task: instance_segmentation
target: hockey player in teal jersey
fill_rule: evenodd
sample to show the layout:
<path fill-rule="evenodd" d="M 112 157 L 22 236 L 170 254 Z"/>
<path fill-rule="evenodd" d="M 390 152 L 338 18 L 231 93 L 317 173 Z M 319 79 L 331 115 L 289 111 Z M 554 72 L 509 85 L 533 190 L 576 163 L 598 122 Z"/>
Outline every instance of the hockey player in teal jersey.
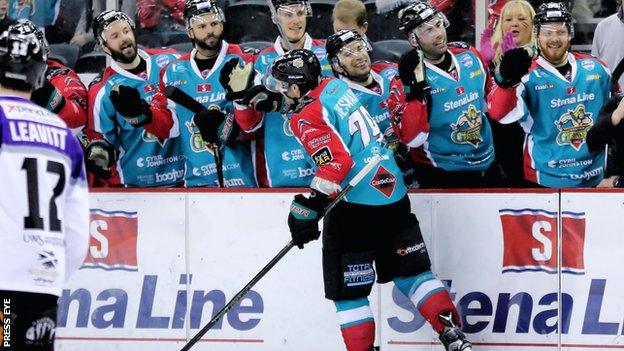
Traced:
<path fill-rule="evenodd" d="M 218 150 L 222 157 L 223 181 L 225 187 L 256 187 L 256 183 L 250 142 L 240 141 L 236 135 L 236 126 L 232 116 L 235 112 L 231 101 L 226 100 L 226 91 L 219 82 L 220 72 L 224 66 L 235 64 L 239 60 L 243 62 L 252 62 L 252 55 L 243 52 L 238 45 L 230 44 L 221 39 L 225 19 L 222 11 L 213 0 L 186 0 L 184 14 L 187 25 L 187 33 L 194 44 L 193 50 L 168 66 L 163 70 L 160 88 L 163 92 L 166 86 L 175 86 L 204 105 L 207 109 L 196 115 L 184 107 L 170 102 L 169 106 L 180 127 L 180 136 L 178 140 L 185 156 L 186 167 L 184 176 L 185 186 L 189 187 L 204 186 L 219 186 L 213 147 L 207 147 L 206 143 L 217 144 Z"/>
<path fill-rule="evenodd" d="M 312 178 L 313 174 L 312 166 L 306 161 L 303 150 L 294 138 L 288 122 L 290 117 L 289 113 L 282 113 L 278 111 L 282 106 L 282 99 L 280 95 L 268 92 L 264 86 L 263 79 L 274 59 L 288 50 L 304 48 L 313 52 L 322 64 L 323 75 L 332 76 L 331 68 L 327 60 L 323 41 L 313 39 L 306 33 L 307 17 L 312 16 L 311 8 L 307 0 L 271 0 L 276 12 L 272 20 L 279 27 L 282 34 L 276 39 L 275 43 L 259 53 L 254 63 L 256 74 L 255 80 L 256 86 L 252 87 L 243 101 L 262 113 L 258 114 L 249 114 L 247 118 L 237 116 L 237 120 L 244 131 L 248 132 L 261 131 L 256 154 L 256 162 L 259 181 L 262 186 L 279 187 L 291 186 L 295 187 L 306 186 Z"/>
<path fill-rule="evenodd" d="M 110 10 L 102 13 L 94 20 L 94 35 L 102 48 L 113 60 L 110 66 L 106 68 L 101 77 L 89 89 L 86 132 L 89 142 L 86 152 L 88 170 L 100 178 L 110 178 L 109 183 L 115 185 L 147 187 L 160 186 L 174 186 L 182 183 L 184 170 L 184 157 L 179 149 L 179 144 L 169 139 L 178 136 L 179 130 L 166 107 L 166 97 L 158 91 L 161 68 L 176 59 L 178 55 L 162 50 L 138 50 L 134 34 L 134 24 L 130 18 L 122 12 Z"/>
<path fill-rule="evenodd" d="M 323 236 L 323 265 L 325 296 L 335 302 L 344 342 L 348 351 L 372 351 L 375 337 L 375 325 L 368 298 L 375 279 L 374 262 L 380 284 L 392 281 L 417 307 L 424 317 L 440 335 L 440 339 L 448 350 L 471 350 L 471 345 L 458 327 L 460 318 L 444 285 L 432 274 L 430 259 L 415 216 L 411 213 L 409 200 L 400 172 L 377 124 L 344 81 L 331 78 L 320 79 L 320 64 L 315 55 L 308 50 L 296 49 L 278 57 L 272 65 L 269 87 L 293 101 L 290 127 L 316 168 L 316 172 L 310 184 L 310 196 L 296 195 L 291 205 L 288 222 L 294 244 L 301 248 L 307 243 L 320 237 L 317 216 L 335 195 L 377 154 L 382 161 L 367 174 L 325 218 Z"/>
<path fill-rule="evenodd" d="M 568 51 L 573 34 L 572 17 L 562 3 L 546 3 L 540 6 L 534 19 L 540 56 L 532 60 L 524 49 L 513 49 L 504 54 L 495 77 L 498 86 L 488 98 L 491 117 L 505 124 L 519 121 L 526 134 L 524 145 L 524 176 L 529 184 L 551 187 L 576 187 L 597 186 L 604 176 L 605 164 L 604 152 L 591 154 L 586 143 L 587 133 L 597 119 L 600 109 L 610 96 L 611 78 L 609 71 L 599 60 L 591 56 Z"/>
<path fill-rule="evenodd" d="M 426 2 L 413 2 L 399 12 L 400 28 L 406 34 L 413 49 L 403 54 L 399 62 L 400 81 L 396 80 L 396 88 L 390 102 L 394 112 L 393 120 L 397 134 L 402 142 L 412 149 L 411 154 L 415 164 L 415 176 L 423 188 L 442 187 L 487 187 L 492 185 L 494 150 L 491 128 L 486 115 L 487 110 L 486 97 L 491 85 L 487 65 L 474 48 L 462 43 L 448 45 L 446 29 L 448 22 L 445 16 Z"/>

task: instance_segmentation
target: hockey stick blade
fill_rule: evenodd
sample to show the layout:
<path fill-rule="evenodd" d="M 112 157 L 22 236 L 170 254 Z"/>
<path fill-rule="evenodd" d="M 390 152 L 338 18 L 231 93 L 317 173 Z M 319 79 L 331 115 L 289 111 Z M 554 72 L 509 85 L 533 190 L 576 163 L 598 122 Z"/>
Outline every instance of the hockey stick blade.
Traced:
<path fill-rule="evenodd" d="M 266 275 L 295 245 L 290 241 L 287 245 L 280 250 L 240 291 L 212 318 L 210 322 L 199 331 L 180 351 L 187 351 L 201 339 L 203 335 L 207 332 L 235 305 L 240 302 L 256 283 Z M 368 164 L 358 172 L 321 213 L 317 220 L 318 221 L 330 211 L 345 197 L 347 193 L 361 181 L 383 159 L 378 154 L 371 158 Z"/>
<path fill-rule="evenodd" d="M 200 103 L 186 93 L 180 89 L 174 86 L 167 86 L 165 89 L 165 96 L 177 104 L 178 104 L 196 114 L 200 112 L 206 108 Z"/>

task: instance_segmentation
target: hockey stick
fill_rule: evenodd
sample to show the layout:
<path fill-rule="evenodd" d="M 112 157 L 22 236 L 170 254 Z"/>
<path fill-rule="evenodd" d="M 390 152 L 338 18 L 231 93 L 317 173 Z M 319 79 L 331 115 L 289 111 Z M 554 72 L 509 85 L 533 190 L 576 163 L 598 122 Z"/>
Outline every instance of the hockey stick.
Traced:
<path fill-rule="evenodd" d="M 165 90 L 165 94 L 167 98 L 196 114 L 206 109 L 206 107 L 197 101 L 180 89 L 174 86 L 167 86 Z M 212 151 L 214 155 L 217 172 L 218 184 L 220 188 L 224 188 L 224 179 L 222 159 L 219 148 L 216 144 L 209 144 L 208 146 Z"/>
<path fill-rule="evenodd" d="M 190 350 L 192 346 L 200 340 L 202 336 L 214 326 L 235 304 L 239 303 L 257 282 L 261 279 L 294 247 L 292 240 L 283 248 L 246 284 L 210 321 L 207 325 L 202 328 L 180 351 L 186 351 Z M 316 220 L 319 221 L 341 201 L 353 187 L 355 187 L 382 159 L 380 155 L 375 155 L 363 169 L 359 171 L 328 205 L 324 209 Z"/>

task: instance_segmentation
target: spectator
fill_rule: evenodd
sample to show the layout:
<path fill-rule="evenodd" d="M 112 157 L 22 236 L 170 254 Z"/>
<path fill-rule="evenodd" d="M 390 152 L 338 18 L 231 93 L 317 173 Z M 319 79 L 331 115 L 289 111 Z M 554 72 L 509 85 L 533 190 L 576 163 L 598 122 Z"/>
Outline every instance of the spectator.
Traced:
<path fill-rule="evenodd" d="M 70 44 L 80 47 L 82 53 L 88 52 L 93 50 L 95 44 L 94 37 L 95 36 L 91 31 L 92 28 L 88 25 L 87 17 L 86 15 L 87 11 L 83 11 L 76 26 L 74 34 L 70 42 Z M 124 0 L 122 3 L 121 12 L 123 12 L 131 18 L 136 14 L 136 0 Z M 95 18 L 106 9 L 106 0 L 93 0 L 93 10 L 92 14 Z"/>
<path fill-rule="evenodd" d="M 587 144 L 590 151 L 598 154 L 604 151 L 607 145 L 614 147 L 613 162 L 608 165 L 614 169 L 608 169 L 611 176 L 602 180 L 597 187 L 615 188 L 624 188 L 624 122 L 621 121 L 624 119 L 624 102 L 622 94 L 615 94 L 605 105 L 601 110 L 596 123 L 592 126 L 587 135 Z"/>
<path fill-rule="evenodd" d="M 363 3 L 359 0 L 339 0 L 335 5 L 332 14 L 332 20 L 333 28 L 335 33 L 341 30 L 356 30 L 366 41 L 373 51 L 370 53 L 372 62 L 382 60 L 396 63 L 399 58 L 379 48 L 378 48 L 376 44 L 368 39 L 365 34 L 368 28 L 367 15 L 366 9 Z"/>
<path fill-rule="evenodd" d="M 423 188 L 489 187 L 496 184 L 496 173 L 492 167 L 494 159 L 494 149 L 491 130 L 486 114 L 486 97 L 491 85 L 489 70 L 476 49 L 465 44 L 448 45 L 446 29 L 448 23 L 445 16 L 426 2 L 414 2 L 400 11 L 400 29 L 406 34 L 413 49 L 404 54 L 399 61 L 399 73 L 401 81 L 394 81 L 390 99 L 394 129 L 400 140 L 410 148 L 415 167 L 414 175 Z"/>
<path fill-rule="evenodd" d="M 138 42 L 148 47 L 165 46 L 182 41 L 189 41 L 185 33 L 185 22 L 183 14 L 185 4 L 185 0 L 137 0 L 137 6 Z"/>
<path fill-rule="evenodd" d="M 86 134 L 89 140 L 86 152 L 88 170 L 93 174 L 104 179 L 111 179 L 108 184 L 140 187 L 173 186 L 181 184 L 184 172 L 184 160 L 179 149 L 178 143 L 169 139 L 178 136 L 179 130 L 166 106 L 166 98 L 158 90 L 161 68 L 179 57 L 163 50 L 138 51 L 134 35 L 134 23 L 124 12 L 109 10 L 100 14 L 94 21 L 94 32 L 97 40 L 103 51 L 112 58 L 111 64 L 89 89 Z M 118 178 L 112 177 L 116 169 L 118 173 Z"/>
<path fill-rule="evenodd" d="M 0 0 L 0 32 L 2 32 L 8 29 L 8 28 L 11 24 L 15 23 L 15 20 L 8 15 L 8 7 L 9 5 L 8 0 Z"/>
<path fill-rule="evenodd" d="M 624 41 L 621 39 L 624 38 L 624 12 L 622 4 L 622 0 L 618 0 L 619 5 L 616 13 L 606 18 L 599 22 L 594 33 L 591 53 L 605 62 L 608 68 L 614 71 L 624 58 Z M 620 87 L 624 87 L 624 74 L 618 81 L 613 83 L 618 83 Z"/>
<path fill-rule="evenodd" d="M 611 77 L 607 68 L 594 57 L 568 51 L 574 33 L 571 14 L 562 3 L 545 3 L 538 9 L 535 19 L 536 32 L 540 55 L 533 60 L 524 49 L 516 48 L 505 53 L 495 75 L 497 86 L 488 97 L 491 117 L 504 123 L 520 122 L 526 134 L 524 146 L 524 175 L 529 185 L 547 187 L 580 187 L 595 186 L 602 180 L 605 168 L 604 153 L 591 154 L 586 144 L 586 134 L 593 124 L 601 108 L 610 95 Z"/>

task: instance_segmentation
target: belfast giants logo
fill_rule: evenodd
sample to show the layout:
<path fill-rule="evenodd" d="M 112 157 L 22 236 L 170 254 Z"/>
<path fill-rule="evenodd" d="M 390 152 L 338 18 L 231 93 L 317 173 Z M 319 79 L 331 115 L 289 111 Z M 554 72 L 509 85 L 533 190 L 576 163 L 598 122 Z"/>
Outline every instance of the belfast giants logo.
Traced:
<path fill-rule="evenodd" d="M 481 113 L 474 105 L 470 104 L 467 111 L 464 111 L 458 119 L 456 123 L 450 125 L 452 130 L 451 137 L 452 141 L 458 144 L 469 144 L 476 148 L 477 148 L 482 140 L 481 131 L 482 122 Z"/>
<path fill-rule="evenodd" d="M 558 213 L 539 209 L 500 209 L 499 213 L 503 231 L 504 247 L 502 273 L 517 272 L 544 272 L 552 274 L 558 273 L 558 225 L 557 221 Z M 585 213 L 576 213 L 563 211 L 561 215 L 562 228 L 561 245 L 562 253 L 561 272 L 580 275 L 584 273 Z"/>
<path fill-rule="evenodd" d="M 573 110 L 568 110 L 568 112 L 555 121 L 555 124 L 559 130 L 556 140 L 558 145 L 563 146 L 568 145 L 572 146 L 575 150 L 579 151 L 582 146 L 585 142 L 587 134 L 593 123 L 592 113 L 586 112 L 584 104 L 580 104 Z"/>
<path fill-rule="evenodd" d="M 137 212 L 115 211 L 107 211 L 99 209 L 90 209 L 90 232 L 89 247 L 82 268 L 94 268 L 106 270 L 114 270 L 137 271 L 138 264 L 137 256 L 138 219 Z"/>

